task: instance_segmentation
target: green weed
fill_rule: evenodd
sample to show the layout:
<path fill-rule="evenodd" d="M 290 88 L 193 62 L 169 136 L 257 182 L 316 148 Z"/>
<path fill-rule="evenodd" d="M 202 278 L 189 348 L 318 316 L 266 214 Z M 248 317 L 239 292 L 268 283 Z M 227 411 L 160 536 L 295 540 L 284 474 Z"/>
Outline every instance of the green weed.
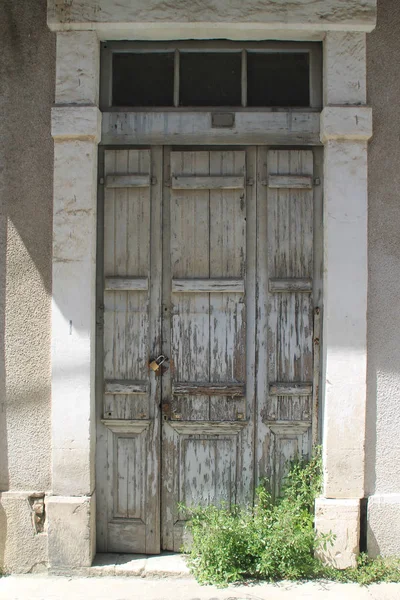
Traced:
<path fill-rule="evenodd" d="M 320 495 L 322 482 L 322 468 L 321 451 L 317 449 L 310 461 L 296 460 L 292 462 L 282 490 L 281 497 L 273 500 L 266 481 L 256 489 L 256 502 L 253 508 L 215 506 L 191 508 L 180 506 L 180 510 L 185 510 L 189 518 L 187 525 L 192 537 L 191 547 L 187 549 L 189 566 L 199 583 L 222 586 L 247 579 L 261 579 L 266 581 L 320 579 L 367 584 L 377 581 L 400 581 L 400 561 L 370 560 L 364 554 L 360 556 L 357 568 L 341 571 L 324 566 L 314 555 L 320 544 L 326 547 L 333 542 L 333 535 L 317 535 L 314 529 L 314 500 Z"/>

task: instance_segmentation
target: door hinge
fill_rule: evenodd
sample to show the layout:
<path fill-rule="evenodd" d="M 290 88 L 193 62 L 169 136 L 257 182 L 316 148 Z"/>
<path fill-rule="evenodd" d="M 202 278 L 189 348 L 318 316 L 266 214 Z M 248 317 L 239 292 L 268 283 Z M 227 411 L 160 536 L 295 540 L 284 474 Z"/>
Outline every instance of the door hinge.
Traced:
<path fill-rule="evenodd" d="M 313 179 L 314 186 L 319 186 L 321 185 L 321 181 L 320 178 L 314 178 L 314 181 Z"/>

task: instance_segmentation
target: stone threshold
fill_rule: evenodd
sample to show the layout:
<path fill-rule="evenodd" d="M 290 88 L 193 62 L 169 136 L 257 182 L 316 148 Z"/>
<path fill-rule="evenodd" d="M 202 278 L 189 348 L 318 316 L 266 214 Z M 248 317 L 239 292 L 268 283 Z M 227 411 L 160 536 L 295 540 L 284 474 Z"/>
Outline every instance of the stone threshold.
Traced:
<path fill-rule="evenodd" d="M 54 567 L 49 569 L 49 574 L 54 575 L 89 577 L 116 576 L 151 578 L 169 578 L 173 577 L 182 578 L 192 578 L 185 560 L 184 555 L 180 554 L 164 552 L 159 555 L 150 556 L 137 554 L 115 554 L 109 553 L 97 554 L 91 567 L 69 568 L 60 568 Z"/>

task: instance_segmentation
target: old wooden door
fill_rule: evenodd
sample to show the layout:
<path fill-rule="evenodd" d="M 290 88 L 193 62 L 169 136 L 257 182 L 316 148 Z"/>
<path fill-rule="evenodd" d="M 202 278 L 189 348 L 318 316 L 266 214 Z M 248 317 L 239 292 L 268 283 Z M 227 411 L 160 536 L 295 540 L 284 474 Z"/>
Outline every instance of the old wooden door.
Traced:
<path fill-rule="evenodd" d="M 311 150 L 292 151 L 255 148 L 176 149 L 155 147 L 148 149 L 105 150 L 104 157 L 104 213 L 100 202 L 100 232 L 104 231 L 103 270 L 98 277 L 101 301 L 99 350 L 103 357 L 102 397 L 99 406 L 97 465 L 98 547 L 100 551 L 157 553 L 162 549 L 179 551 L 184 540 L 185 515 L 177 504 L 252 504 L 256 480 L 262 476 L 270 477 L 274 491 L 278 492 L 287 459 L 297 453 L 307 454 L 310 449 L 314 382 L 313 345 L 314 248 L 313 241 L 313 154 Z M 167 360 L 157 372 L 149 368 L 149 361 L 162 354 Z"/>

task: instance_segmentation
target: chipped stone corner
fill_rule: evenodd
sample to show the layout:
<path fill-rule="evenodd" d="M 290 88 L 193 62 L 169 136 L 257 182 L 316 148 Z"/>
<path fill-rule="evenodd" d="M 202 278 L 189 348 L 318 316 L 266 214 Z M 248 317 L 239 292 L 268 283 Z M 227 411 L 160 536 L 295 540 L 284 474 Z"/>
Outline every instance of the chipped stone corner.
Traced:
<path fill-rule="evenodd" d="M 45 497 L 45 493 L 37 492 L 28 496 L 28 502 L 30 506 L 32 514 L 32 522 L 34 530 L 36 534 L 41 534 L 45 532 L 46 526 L 46 518 Z"/>
<path fill-rule="evenodd" d="M 3 572 L 17 574 L 45 572 L 48 566 L 48 540 L 46 522 L 46 493 L 36 491 L 10 491 L 0 493 L 0 567 Z"/>

